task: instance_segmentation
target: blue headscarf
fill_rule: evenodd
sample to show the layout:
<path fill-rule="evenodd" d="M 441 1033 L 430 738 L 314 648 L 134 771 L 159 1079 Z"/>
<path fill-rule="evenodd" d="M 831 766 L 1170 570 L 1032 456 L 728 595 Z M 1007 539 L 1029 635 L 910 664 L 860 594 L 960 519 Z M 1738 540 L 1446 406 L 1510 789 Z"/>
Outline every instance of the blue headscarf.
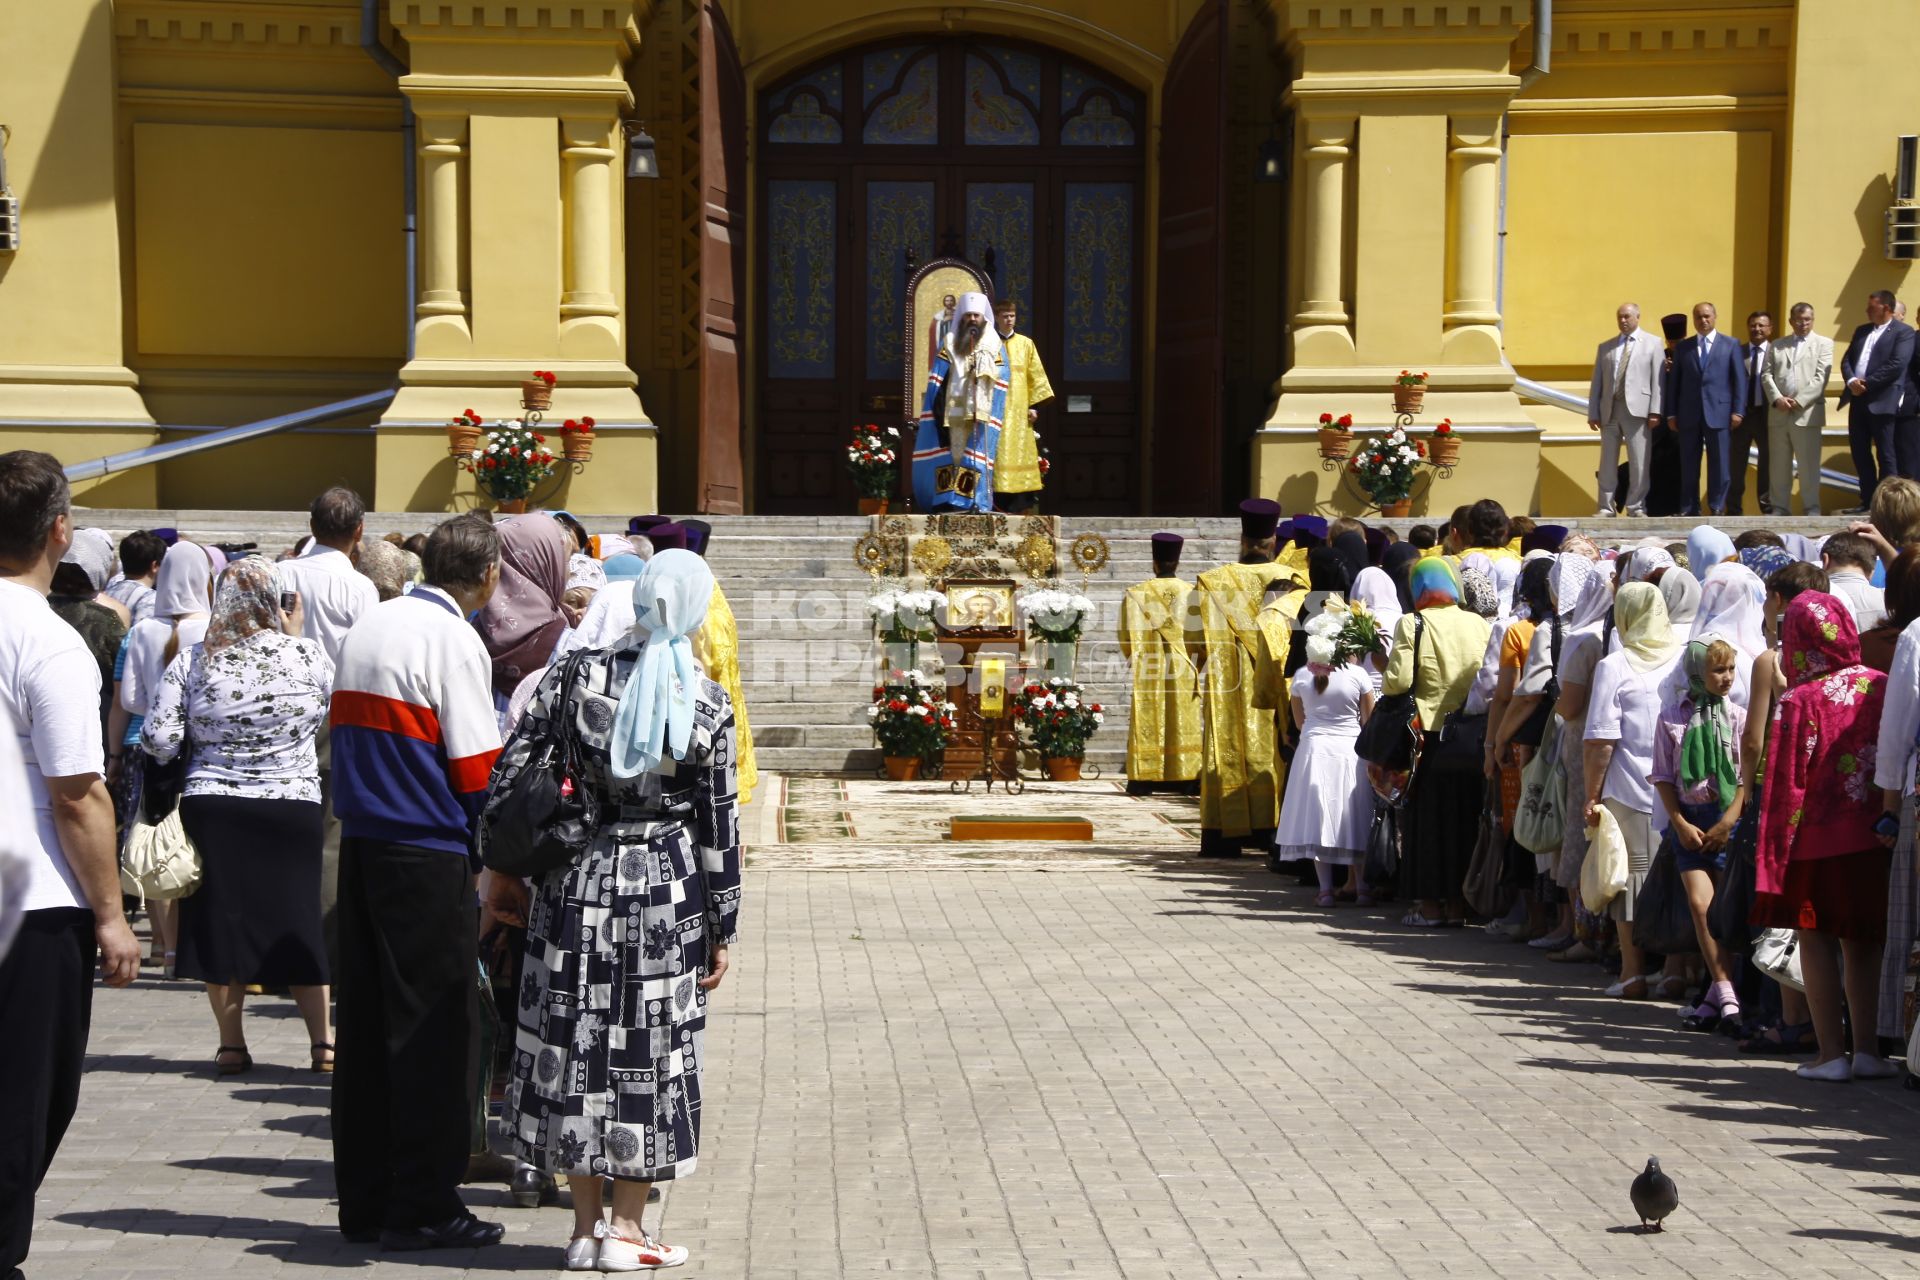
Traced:
<path fill-rule="evenodd" d="M 1703 524 L 1695 527 L 1687 539 L 1688 567 L 1693 577 L 1703 585 L 1710 570 L 1719 564 L 1734 558 L 1737 553 L 1732 541 L 1725 533 L 1711 525 Z"/>
<path fill-rule="evenodd" d="M 688 637 L 704 623 L 715 582 L 705 560 L 689 551 L 672 549 L 655 554 L 633 586 L 634 625 L 628 637 L 639 644 L 639 656 L 620 697 L 612 731 L 610 772 L 622 779 L 657 770 L 665 757 L 684 761 L 691 737 L 695 696 L 700 677 Z"/>
<path fill-rule="evenodd" d="M 601 564 L 608 582 L 632 581 L 637 580 L 643 573 L 647 562 L 637 555 L 628 553 L 621 553 L 610 557 Z"/>

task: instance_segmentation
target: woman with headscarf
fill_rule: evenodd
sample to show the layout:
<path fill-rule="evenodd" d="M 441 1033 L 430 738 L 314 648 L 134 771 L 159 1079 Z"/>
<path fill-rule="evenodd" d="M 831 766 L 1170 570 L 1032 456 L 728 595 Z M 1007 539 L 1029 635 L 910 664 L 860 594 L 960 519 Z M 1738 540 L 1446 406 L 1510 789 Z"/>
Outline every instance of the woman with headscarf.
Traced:
<path fill-rule="evenodd" d="M 143 730 L 143 747 L 162 763 L 188 752 L 180 819 L 202 862 L 201 885 L 179 903 L 178 971 L 204 982 L 219 1032 L 216 1073 L 238 1075 L 253 1066 L 241 1017 L 248 985 L 289 987 L 308 1031 L 313 1071 L 332 1071 L 332 1050 L 320 894 L 323 830 L 316 736 L 328 713 L 334 669 L 318 642 L 301 638 L 302 602 L 295 595 L 291 612 L 280 609 L 287 584 L 279 567 L 256 555 L 235 560 L 220 579 L 205 638 L 170 661 Z"/>
<path fill-rule="evenodd" d="M 497 707 L 503 710 L 513 690 L 527 675 L 546 666 L 568 625 L 562 607 L 568 568 L 570 537 L 564 526 L 543 513 L 510 518 L 498 526 L 501 544 L 500 585 L 474 623 L 493 661 L 493 679 Z"/>
<path fill-rule="evenodd" d="M 596 819 L 583 857 L 536 880 L 531 907 L 513 1075 L 503 1117 L 519 1157 L 549 1173 L 570 1175 L 576 1225 L 566 1250 L 565 1269 L 619 1271 L 679 1265 L 688 1250 L 662 1243 L 643 1229 L 642 1212 L 652 1183 L 693 1173 L 698 1151 L 706 996 L 723 978 L 739 912 L 741 863 L 735 796 L 733 715 L 726 691 L 697 668 L 689 638 L 704 620 L 714 581 L 702 558 L 674 549 L 655 556 L 632 588 L 634 627 L 618 647 L 590 652 L 564 689 L 565 663 L 550 671 L 500 758 L 503 772 L 521 767 L 555 720 L 574 736 Z M 602 1178 L 613 1179 L 612 1223 L 603 1223 Z"/>
<path fill-rule="evenodd" d="M 1401 873 L 1402 891 L 1419 902 L 1401 921 L 1408 926 L 1429 927 L 1464 923 L 1466 907 L 1461 890 L 1478 827 L 1481 804 L 1478 749 L 1450 752 L 1441 748 L 1448 719 L 1463 708 L 1485 652 L 1491 629 L 1486 619 L 1461 607 L 1462 588 L 1459 576 L 1444 558 L 1425 558 L 1412 565 L 1408 580 L 1414 608 L 1399 620 L 1382 691 L 1389 695 L 1411 691 L 1424 738 L 1424 750 L 1411 782 Z"/>
<path fill-rule="evenodd" d="M 1756 659 L 1768 649 L 1764 629 L 1765 585 L 1744 563 L 1722 563 L 1707 571 L 1700 592 L 1698 608 L 1688 633 L 1690 638 L 1720 636 L 1733 646 L 1737 654 L 1736 683 L 1730 700 L 1745 710 L 1750 704 L 1752 668 Z"/>
<path fill-rule="evenodd" d="M 1703 585 L 1710 571 L 1718 565 L 1739 559 L 1731 537 L 1711 524 L 1700 524 L 1693 529 L 1687 540 L 1687 566 L 1690 574 Z"/>
<path fill-rule="evenodd" d="M 1690 635 L 1700 608 L 1702 590 L 1700 581 L 1690 573 L 1675 567 L 1661 573 L 1657 583 L 1668 613 L 1669 624 L 1682 640 Z"/>
<path fill-rule="evenodd" d="M 1622 586 L 1615 597 L 1614 614 L 1621 650 L 1602 659 L 1596 668 L 1587 709 L 1584 756 L 1586 795 L 1583 810 L 1588 827 L 1596 824 L 1603 805 L 1619 826 L 1629 858 L 1629 882 L 1609 909 L 1621 943 L 1622 965 L 1619 980 L 1607 989 L 1608 996 L 1643 1000 L 1648 994 L 1642 954 L 1632 939 L 1635 903 L 1655 851 L 1657 800 L 1650 779 L 1653 763 L 1654 733 L 1664 699 L 1663 692 L 1679 664 L 1685 645 L 1670 625 L 1660 589 L 1643 581 Z"/>
<path fill-rule="evenodd" d="M 207 628 L 212 598 L 212 569 L 208 552 L 198 544 L 182 540 L 167 549 L 155 578 L 153 612 L 129 630 L 124 651 L 116 660 L 118 675 L 116 701 L 126 716 L 109 715 L 108 776 L 121 784 L 125 813 L 132 814 L 139 802 L 144 769 L 133 748 L 139 743 L 143 725 L 167 667 L 177 653 L 199 643 Z M 151 901 L 149 908 L 154 928 L 153 945 L 162 952 L 163 976 L 174 977 L 176 901 Z M 121 742 L 120 754 L 115 754 L 114 742 Z"/>
<path fill-rule="evenodd" d="M 1817 1061 L 1798 1070 L 1805 1079 L 1837 1082 L 1899 1075 L 1877 1052 L 1879 985 L 1885 935 L 1890 851 L 1898 836 L 1898 817 L 1886 811 L 1874 770 L 1888 677 L 1859 664 L 1857 633 L 1849 607 L 1834 595 L 1806 590 L 1789 604 L 1782 621 L 1782 667 L 1788 683 L 1770 740 L 1756 860 L 1754 924 L 1798 930 L 1805 990 L 1819 1048 Z M 1842 958 L 1846 1009 L 1851 1019 L 1854 1052 L 1849 1063 L 1842 1031 Z"/>
<path fill-rule="evenodd" d="M 1379 693 L 1384 677 L 1385 666 L 1391 652 L 1391 640 L 1403 612 L 1398 591 L 1384 570 L 1369 566 L 1355 577 L 1349 596 L 1349 603 L 1356 608 L 1363 608 L 1372 615 L 1388 646 L 1387 652 L 1377 658 L 1370 655 L 1363 664 L 1371 679 L 1375 694 Z"/>
<path fill-rule="evenodd" d="M 1272 852 L 1275 861 L 1313 860 L 1319 888 L 1318 907 L 1331 908 L 1343 897 L 1369 907 L 1372 903 L 1360 878 L 1373 810 L 1372 798 L 1354 745 L 1374 702 L 1371 680 L 1351 658 L 1340 651 L 1335 636 L 1346 615 L 1323 613 L 1308 623 L 1304 646 L 1306 672 L 1291 682 L 1290 712 L 1301 736 L 1289 766 L 1285 795 Z M 1336 870 L 1346 867 L 1346 885 L 1341 895 L 1335 892 Z"/>

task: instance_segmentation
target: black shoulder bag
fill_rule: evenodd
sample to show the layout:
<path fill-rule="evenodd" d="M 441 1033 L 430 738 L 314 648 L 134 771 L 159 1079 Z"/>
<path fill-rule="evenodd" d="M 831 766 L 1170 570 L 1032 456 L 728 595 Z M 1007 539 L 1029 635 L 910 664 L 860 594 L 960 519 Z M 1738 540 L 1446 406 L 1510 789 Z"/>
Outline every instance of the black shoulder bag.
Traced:
<path fill-rule="evenodd" d="M 1546 729 L 1559 699 L 1560 692 L 1557 671 L 1561 656 L 1561 646 L 1563 626 L 1559 618 L 1551 620 L 1550 645 L 1550 675 L 1539 705 L 1511 739 L 1515 744 L 1538 747 L 1544 739 Z"/>
<path fill-rule="evenodd" d="M 556 700 L 540 732 L 528 739 L 524 755 L 516 763 L 503 756 L 480 816 L 481 863 L 495 872 L 518 877 L 537 877 L 572 865 L 585 853 L 598 823 L 597 806 L 582 778 L 579 744 L 573 725 L 573 693 L 582 664 L 592 651 L 578 650 L 566 658 Z"/>
<path fill-rule="evenodd" d="M 1355 741 L 1356 754 L 1364 761 L 1390 771 L 1406 771 L 1412 766 L 1419 731 L 1414 695 L 1418 683 L 1420 650 L 1425 621 L 1416 613 L 1412 662 L 1412 676 L 1408 691 L 1379 697 Z"/>

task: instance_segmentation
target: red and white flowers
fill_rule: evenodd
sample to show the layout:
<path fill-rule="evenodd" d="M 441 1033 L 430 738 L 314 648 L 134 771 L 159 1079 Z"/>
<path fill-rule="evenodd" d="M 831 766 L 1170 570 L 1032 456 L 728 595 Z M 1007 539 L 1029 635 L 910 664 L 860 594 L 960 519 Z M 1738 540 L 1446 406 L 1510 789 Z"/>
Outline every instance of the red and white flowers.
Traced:
<path fill-rule="evenodd" d="M 854 427 L 847 451 L 848 465 L 860 497 L 876 499 L 889 497 L 896 489 L 898 477 L 897 458 L 898 428 L 867 425 Z"/>
<path fill-rule="evenodd" d="M 480 487 L 496 500 L 506 501 L 525 498 L 555 471 L 555 455 L 547 446 L 546 436 L 529 428 L 521 418 L 496 425 L 470 453 L 456 462 L 461 468 L 474 474 Z M 468 420 L 477 422 L 477 416 L 468 410 Z"/>
<path fill-rule="evenodd" d="M 888 684 L 873 687 L 873 701 L 868 710 L 869 721 L 885 755 L 897 757 L 911 757 L 929 761 L 942 752 L 950 739 L 957 709 L 954 703 L 938 696 L 923 672 L 909 670 L 892 672 Z"/>
<path fill-rule="evenodd" d="M 1030 683 L 1013 695 L 1011 700 L 1017 724 L 1023 729 L 1034 747 L 1046 759 L 1084 759 L 1088 739 L 1105 720 L 1102 704 L 1085 700 L 1083 686 L 1067 677 L 1056 677 L 1044 683 Z"/>
<path fill-rule="evenodd" d="M 1426 455 L 1426 444 L 1412 439 L 1397 425 L 1383 437 L 1367 439 L 1354 454 L 1348 464 L 1358 482 L 1369 494 L 1375 503 L 1382 506 L 1404 501 L 1410 497 L 1418 466 Z"/>

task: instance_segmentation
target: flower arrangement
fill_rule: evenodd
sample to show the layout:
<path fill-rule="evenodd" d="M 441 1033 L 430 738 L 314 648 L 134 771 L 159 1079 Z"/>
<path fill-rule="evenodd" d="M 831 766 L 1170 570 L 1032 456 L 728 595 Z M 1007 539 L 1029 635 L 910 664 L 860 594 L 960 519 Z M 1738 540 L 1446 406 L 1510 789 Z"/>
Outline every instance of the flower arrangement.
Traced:
<path fill-rule="evenodd" d="M 1351 414 L 1340 415 L 1337 420 L 1332 413 L 1321 413 L 1318 432 L 1321 457 L 1343 461 L 1347 456 L 1353 440 L 1352 431 L 1353 420 Z"/>
<path fill-rule="evenodd" d="M 566 419 L 561 426 L 562 443 L 564 456 L 570 461 L 584 461 L 591 458 L 594 439 L 595 420 L 590 416 L 579 419 Z"/>
<path fill-rule="evenodd" d="M 898 481 L 896 444 L 900 432 L 894 427 L 883 428 L 870 424 L 855 427 L 847 449 L 848 465 L 860 497 L 871 499 L 883 499 L 893 493 Z"/>
<path fill-rule="evenodd" d="M 919 640 L 930 641 L 936 638 L 935 615 L 947 607 L 947 598 L 943 593 L 931 590 L 911 591 L 889 588 L 867 599 L 867 608 L 880 632 L 882 641 L 897 643 Z"/>
<path fill-rule="evenodd" d="M 551 407 L 553 389 L 557 382 L 557 376 L 550 371 L 535 371 L 531 379 L 522 384 L 522 401 L 527 409 L 543 411 Z"/>
<path fill-rule="evenodd" d="M 1376 617 L 1363 606 L 1331 597 L 1324 604 L 1321 611 L 1305 625 L 1307 662 L 1329 666 L 1338 666 L 1348 662 L 1360 662 L 1369 657 L 1384 658 L 1386 653 L 1386 638 Z"/>
<path fill-rule="evenodd" d="M 1377 506 L 1385 506 L 1409 500 L 1419 463 L 1426 455 L 1426 445 L 1411 439 L 1403 428 L 1396 426 L 1383 437 L 1369 441 L 1353 454 L 1348 464 L 1358 482 Z"/>
<path fill-rule="evenodd" d="M 1322 413 L 1319 419 L 1321 429 L 1335 429 L 1343 431 L 1350 431 L 1354 422 L 1351 414 L 1341 414 L 1337 420 L 1331 413 Z"/>
<path fill-rule="evenodd" d="M 1087 740 L 1105 720 L 1101 704 L 1085 700 L 1082 684 L 1065 677 L 1057 677 L 1045 683 L 1030 683 L 1012 695 L 1011 701 L 1016 721 L 1025 731 L 1032 745 L 1043 758 L 1080 760 L 1085 757 Z"/>
<path fill-rule="evenodd" d="M 930 761 L 946 748 L 954 726 L 955 704 L 936 696 L 925 675 L 917 671 L 893 672 L 900 682 L 873 688 L 873 701 L 868 710 L 869 721 L 885 755 Z"/>
<path fill-rule="evenodd" d="M 1443 419 L 1434 427 L 1430 451 L 1431 461 L 1438 467 L 1451 467 L 1457 463 L 1461 446 L 1460 438 L 1456 435 L 1449 419 Z"/>
<path fill-rule="evenodd" d="M 488 433 L 484 445 L 478 444 L 459 464 L 461 468 L 474 474 L 480 487 L 498 501 L 522 500 L 555 471 L 555 456 L 547 447 L 547 436 L 528 427 L 523 420 L 516 419 L 500 425 Z"/>
<path fill-rule="evenodd" d="M 1029 629 L 1050 642 L 1065 643 L 1077 641 L 1095 613 L 1094 603 L 1083 594 L 1055 589 L 1030 590 L 1018 598 L 1016 604 Z"/>
<path fill-rule="evenodd" d="M 1429 374 L 1425 372 L 1415 374 L 1403 369 L 1396 380 L 1396 386 L 1403 387 L 1423 387 L 1427 382 Z"/>

